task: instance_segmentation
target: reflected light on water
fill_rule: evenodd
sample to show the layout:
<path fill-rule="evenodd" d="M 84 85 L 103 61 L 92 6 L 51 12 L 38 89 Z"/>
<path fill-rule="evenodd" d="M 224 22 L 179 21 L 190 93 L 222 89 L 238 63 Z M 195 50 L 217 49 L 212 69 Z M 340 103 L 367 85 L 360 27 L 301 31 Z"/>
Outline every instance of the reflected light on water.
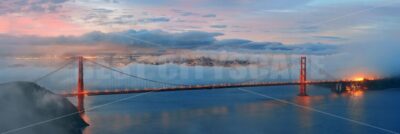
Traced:
<path fill-rule="evenodd" d="M 359 107 L 364 105 L 364 91 L 362 90 L 355 90 L 350 92 L 349 93 L 350 97 L 349 104 L 347 110 L 348 108 L 348 114 L 349 118 L 359 121 L 365 121 L 365 109 Z M 357 129 L 357 125 L 356 124 L 352 124 L 350 125 L 352 129 L 351 128 L 352 133 L 361 133 L 359 129 Z"/>
<path fill-rule="evenodd" d="M 112 125 L 104 126 L 96 126 L 96 122 L 90 123 L 90 118 L 86 115 L 82 116 L 82 118 L 86 121 L 87 119 L 90 126 L 89 126 L 84 130 L 84 134 L 93 134 L 93 132 L 92 131 L 96 129 L 96 127 L 102 128 L 106 128 L 111 130 L 115 132 L 122 131 L 130 127 L 134 124 L 133 120 L 138 119 L 139 121 L 142 120 L 146 120 L 141 118 L 146 118 L 146 116 L 138 117 L 131 117 L 130 115 L 126 114 L 116 114 L 114 115 L 110 115 L 103 117 L 98 118 L 98 116 L 95 120 L 98 122 L 109 122 L 106 124 L 110 124 Z M 141 122 L 136 122 L 139 123 L 143 123 Z"/>
<path fill-rule="evenodd" d="M 164 112 L 161 114 L 161 120 L 163 127 L 169 127 L 170 119 L 170 115 L 168 113 Z"/>
<path fill-rule="evenodd" d="M 298 124 L 304 128 L 309 128 L 313 125 L 312 112 L 313 111 L 309 111 L 311 110 L 301 108 L 297 108 L 298 110 L 298 114 L 300 114 L 296 117 L 300 118 L 298 120 Z M 301 105 L 301 106 L 310 107 L 312 104 L 312 97 L 308 96 L 304 96 L 300 97 L 297 97 L 295 101 L 295 103 Z M 310 131 L 307 129 L 302 130 L 305 132 L 306 132 Z"/>
<path fill-rule="evenodd" d="M 90 126 L 92 123 L 88 115 L 84 113 L 80 115 L 83 120 L 90 125 L 88 126 L 84 129 L 83 134 L 93 134 L 93 133 L 90 128 Z"/>
<path fill-rule="evenodd" d="M 86 123 L 91 124 L 91 121 L 88 115 L 86 114 L 81 114 L 81 117 Z"/>
<path fill-rule="evenodd" d="M 359 97 L 363 96 L 364 92 L 361 90 L 355 90 L 357 91 L 350 92 L 352 96 Z"/>
<path fill-rule="evenodd" d="M 307 108 L 313 108 L 318 104 L 322 102 L 324 102 L 325 96 L 319 95 L 321 96 L 306 96 L 298 97 L 296 98 L 294 103 L 295 103 L 302 106 L 307 107 L 305 108 L 297 107 L 298 111 L 297 114 L 299 114 L 295 117 L 298 117 L 298 122 L 297 122 L 301 127 L 303 132 L 308 133 L 312 133 L 312 128 L 316 125 L 314 122 L 315 118 L 314 111 L 307 109 Z"/>

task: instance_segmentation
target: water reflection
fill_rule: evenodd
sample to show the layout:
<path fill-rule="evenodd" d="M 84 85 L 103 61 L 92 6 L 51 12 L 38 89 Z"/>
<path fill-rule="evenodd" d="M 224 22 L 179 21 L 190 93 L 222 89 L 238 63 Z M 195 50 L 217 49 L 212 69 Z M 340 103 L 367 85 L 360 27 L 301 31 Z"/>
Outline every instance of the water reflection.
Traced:
<path fill-rule="evenodd" d="M 196 125 L 219 124 L 219 125 L 214 127 L 224 127 L 220 125 L 225 125 L 229 126 L 233 125 L 240 120 L 251 120 L 255 123 L 262 123 L 260 124 L 255 124 L 251 123 L 242 125 L 243 129 L 257 129 L 253 131 L 257 131 L 263 132 L 262 128 L 278 131 L 275 125 L 260 127 L 263 124 L 269 124 L 274 121 L 277 124 L 293 124 L 293 127 L 301 129 L 304 133 L 312 132 L 312 128 L 315 126 L 314 121 L 314 116 L 313 111 L 297 107 L 277 101 L 264 99 L 246 103 L 236 104 L 230 104 L 207 107 L 184 108 L 173 110 L 165 110 L 158 112 L 143 112 L 139 109 L 134 112 L 130 112 L 112 113 L 108 114 L 98 113 L 88 114 L 93 117 L 96 121 L 93 126 L 90 126 L 87 131 L 98 133 L 99 127 L 109 127 L 110 131 L 119 133 L 130 132 L 146 133 L 175 132 L 177 127 L 187 127 L 192 125 Z M 314 96 L 312 97 L 297 97 L 292 100 L 287 100 L 305 107 L 311 107 L 324 101 L 325 98 L 330 96 Z M 145 129 L 145 127 L 154 127 L 154 130 Z M 294 132 L 295 129 L 285 130 L 286 132 Z M 104 125 L 104 121 L 106 123 L 111 125 Z M 202 132 L 206 132 L 209 130 L 202 130 Z M 200 124 L 192 124 L 195 122 Z"/>
<path fill-rule="evenodd" d="M 298 121 L 300 128 L 301 126 L 302 132 L 308 133 L 311 133 L 311 129 L 313 125 L 312 113 L 314 112 L 308 109 L 307 108 L 312 106 L 312 98 L 308 96 L 298 96 L 300 97 L 296 97 L 295 102 L 297 104 L 301 106 L 303 106 L 297 108 L 298 117 Z M 302 108 L 304 107 L 308 107 L 306 108 Z M 316 101 L 315 99 L 314 101 Z"/>
<path fill-rule="evenodd" d="M 80 114 L 81 118 L 87 123 L 90 125 L 92 123 L 89 116 L 88 115 L 83 113 L 84 114 Z"/>
<path fill-rule="evenodd" d="M 115 104 L 111 106 L 83 114 L 83 118 L 91 125 L 85 129 L 85 134 L 120 133 L 311 133 L 321 131 L 328 132 L 328 131 L 340 133 L 371 133 L 368 128 L 345 121 L 332 118 L 322 114 L 317 114 L 313 111 L 272 100 L 258 98 L 252 95 L 242 96 L 235 94 L 229 94 L 233 91 L 220 92 L 214 98 L 223 98 L 220 100 L 211 98 L 209 92 L 204 92 L 200 91 L 195 94 L 186 94 L 172 93 L 172 95 L 165 98 L 149 97 L 139 101 L 133 101 Z M 394 128 L 399 127 L 391 124 L 398 124 L 400 119 L 395 108 L 400 107 L 396 100 L 400 97 L 393 94 L 389 103 L 383 103 L 391 106 L 384 111 L 395 113 L 380 113 L 370 109 L 367 105 L 391 98 L 384 96 L 369 102 L 365 99 L 370 99 L 365 92 L 356 92 L 352 94 L 344 94 L 340 95 L 336 94 L 322 93 L 324 95 L 317 95 L 311 91 L 309 97 L 298 97 L 294 96 L 297 91 L 286 87 L 280 87 L 283 89 L 289 89 L 291 92 L 284 90 L 269 90 L 264 92 L 306 107 L 311 107 L 351 119 L 368 122 L 368 117 L 375 116 L 385 116 L 384 114 L 394 115 L 390 124 Z M 0 73 L 11 77 L 3 80 L 26 79 L 31 79 L 32 76 L 39 76 L 48 72 L 49 67 L 27 67 L 16 63 L 10 67 L 1 67 Z M 55 90 L 61 87 L 69 92 L 76 87 L 76 77 L 70 77 L 71 74 L 76 75 L 76 67 L 69 67 L 67 71 L 43 82 L 50 89 Z M 173 79 L 184 83 L 206 83 L 226 81 L 237 81 L 228 78 L 221 80 L 226 75 L 218 74 L 222 77 L 209 78 L 205 79 L 203 77 L 189 76 L 197 79 Z M 136 64 L 130 66 L 127 70 L 133 68 L 133 73 L 141 72 L 150 77 L 157 77 L 157 70 L 158 66 L 152 66 Z M 97 68 L 93 66 L 93 69 L 88 68 L 88 73 L 94 73 L 88 83 L 88 89 L 92 89 L 93 85 L 103 86 L 104 82 L 108 80 L 109 76 L 99 80 L 94 78 L 103 76 L 92 72 Z M 85 105 L 88 107 L 93 106 L 97 103 L 110 102 L 104 97 L 100 95 L 98 99 L 92 100 L 87 97 L 81 97 L 86 101 L 80 105 Z M 195 67 L 189 69 L 188 74 L 197 73 L 202 74 L 201 76 L 211 76 L 215 70 L 210 68 L 203 68 L 200 73 Z M 163 67 L 181 69 L 181 67 L 172 65 L 167 65 Z M 229 72 L 230 68 L 219 68 L 219 71 Z M 176 101 L 168 102 L 171 98 L 178 98 Z M 76 104 L 81 104 L 74 97 L 73 100 Z M 209 102 L 208 99 L 212 99 L 216 102 Z M 319 90 L 326 90 L 318 86 Z M 162 94 L 157 94 L 153 96 L 162 96 Z M 196 101 L 195 97 L 202 98 Z M 29 70 L 29 75 L 25 70 Z M 388 125 L 384 121 L 383 124 Z"/>
<path fill-rule="evenodd" d="M 80 114 L 84 114 L 85 112 L 85 107 L 84 103 L 85 99 L 85 95 L 81 94 L 83 95 L 80 95 L 76 96 L 77 100 L 76 106 L 78 111 L 79 111 Z"/>
<path fill-rule="evenodd" d="M 365 117 L 364 112 L 365 114 L 364 101 L 364 91 L 360 90 L 355 90 L 357 91 L 349 92 L 347 95 L 349 96 L 350 100 L 347 108 L 345 108 L 349 111 L 347 111 L 350 117 L 352 117 L 352 119 L 358 121 L 365 122 Z M 352 133 L 361 133 L 359 129 L 354 129 L 358 127 L 358 124 L 352 123 L 354 124 L 351 124 L 352 129 Z"/>

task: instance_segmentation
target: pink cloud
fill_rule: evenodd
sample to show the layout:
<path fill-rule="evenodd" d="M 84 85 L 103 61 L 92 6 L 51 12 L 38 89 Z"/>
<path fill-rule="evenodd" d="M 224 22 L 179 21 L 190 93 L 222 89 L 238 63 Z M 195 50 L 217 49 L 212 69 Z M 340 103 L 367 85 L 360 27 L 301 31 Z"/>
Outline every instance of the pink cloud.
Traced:
<path fill-rule="evenodd" d="M 37 16 L 0 16 L 0 33 L 16 35 L 25 35 L 48 36 L 71 35 L 80 35 L 86 32 L 83 28 L 76 24 L 69 22 L 66 20 L 61 18 L 56 14 L 42 14 Z"/>

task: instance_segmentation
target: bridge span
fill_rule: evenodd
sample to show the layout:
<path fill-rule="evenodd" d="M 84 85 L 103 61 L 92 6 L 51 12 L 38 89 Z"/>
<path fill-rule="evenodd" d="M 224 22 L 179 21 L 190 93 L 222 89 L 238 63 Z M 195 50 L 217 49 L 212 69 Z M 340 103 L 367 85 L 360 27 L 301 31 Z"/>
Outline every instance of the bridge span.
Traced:
<path fill-rule="evenodd" d="M 86 59 L 83 57 L 75 57 L 67 64 L 41 77 L 34 82 L 36 82 L 65 68 L 68 64 L 72 64 L 74 60 L 78 60 L 78 79 L 76 87 L 73 92 L 69 93 L 61 93 L 60 95 L 67 97 L 77 97 L 78 100 L 77 105 L 78 110 L 83 113 L 84 111 L 84 100 L 85 96 L 111 95 L 124 94 L 154 92 L 182 91 L 195 90 L 202 90 L 225 89 L 229 88 L 250 87 L 259 87 L 276 86 L 295 85 L 299 85 L 299 96 L 307 96 L 307 85 L 323 85 L 327 84 L 332 85 L 336 85 L 336 90 L 341 91 L 349 85 L 362 85 L 364 81 L 362 80 L 330 80 L 308 81 L 307 78 L 307 72 L 306 57 L 302 56 L 300 59 L 300 73 L 298 81 L 281 82 L 251 82 L 233 83 L 229 83 L 201 85 L 191 85 L 179 84 L 161 81 L 146 78 L 131 74 L 126 73 L 117 69 L 98 63 L 90 59 Z M 139 89 L 134 89 L 130 88 L 124 89 L 113 89 L 109 91 L 101 90 L 97 91 L 93 89 L 86 89 L 84 83 L 84 61 L 88 61 L 114 72 L 133 78 L 162 85 L 159 87 L 146 87 Z"/>
<path fill-rule="evenodd" d="M 224 89 L 228 88 L 249 87 L 262 87 L 275 86 L 296 85 L 301 85 L 305 83 L 299 82 L 253 82 L 251 83 L 245 83 L 223 84 L 202 85 L 188 86 L 169 87 L 161 88 L 157 88 L 135 89 L 118 89 L 110 91 L 95 91 L 91 90 L 89 91 L 87 90 L 82 92 L 64 93 L 60 95 L 67 97 L 80 96 L 82 95 L 87 96 L 107 95 L 126 94 L 136 93 L 157 92 L 179 91 L 199 90 L 203 90 Z M 359 81 L 346 80 L 342 80 L 340 81 L 308 81 L 304 84 L 311 85 L 323 85 L 328 84 L 347 83 L 352 83 L 361 82 Z"/>

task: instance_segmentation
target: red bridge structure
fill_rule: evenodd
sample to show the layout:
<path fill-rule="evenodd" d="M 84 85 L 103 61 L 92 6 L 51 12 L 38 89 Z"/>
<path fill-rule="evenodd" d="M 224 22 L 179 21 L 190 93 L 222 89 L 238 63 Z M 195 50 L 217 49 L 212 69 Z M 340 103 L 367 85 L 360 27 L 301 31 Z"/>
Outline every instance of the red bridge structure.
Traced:
<path fill-rule="evenodd" d="M 69 93 L 61 93 L 60 95 L 67 97 L 77 97 L 77 107 L 79 111 L 84 112 L 84 97 L 87 96 L 108 95 L 125 94 L 137 93 L 154 92 L 182 91 L 193 90 L 219 89 L 233 88 L 246 87 L 257 87 L 276 86 L 295 85 L 299 85 L 299 96 L 307 96 L 307 85 L 322 85 L 327 84 L 336 85 L 336 90 L 342 90 L 347 85 L 355 83 L 360 83 L 363 81 L 353 80 L 327 80 L 307 81 L 307 60 L 305 56 L 300 57 L 300 73 L 298 81 L 284 82 L 253 82 L 231 83 L 212 84 L 198 85 L 188 85 L 172 83 L 162 81 L 154 80 L 142 77 L 135 75 L 129 74 L 106 65 L 101 64 L 93 60 L 80 57 L 72 58 L 71 62 L 44 76 L 34 81 L 36 82 L 62 69 L 67 65 L 72 63 L 77 60 L 78 62 L 78 74 L 77 85 L 73 92 Z M 160 87 L 146 87 L 139 89 L 132 89 L 124 88 L 126 89 L 104 90 L 96 91 L 85 89 L 84 78 L 84 61 L 92 62 L 94 64 L 117 73 L 130 77 L 144 81 L 160 84 Z"/>

